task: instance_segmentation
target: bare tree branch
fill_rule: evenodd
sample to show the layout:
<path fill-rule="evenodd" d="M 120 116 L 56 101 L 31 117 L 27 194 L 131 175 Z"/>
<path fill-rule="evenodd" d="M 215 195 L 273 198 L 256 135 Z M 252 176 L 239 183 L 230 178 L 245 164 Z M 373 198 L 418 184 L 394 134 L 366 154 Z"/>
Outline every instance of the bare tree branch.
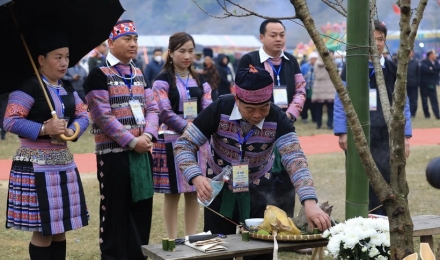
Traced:
<path fill-rule="evenodd" d="M 370 54 L 373 65 L 377 83 L 379 97 L 382 108 L 385 121 L 387 125 L 388 129 L 390 129 L 391 112 L 390 111 L 390 103 L 382 69 L 382 65 L 380 63 L 380 58 L 376 44 L 376 41 L 374 35 L 374 27 L 375 29 L 374 23 L 376 11 L 376 0 L 371 0 L 370 5 L 370 28 L 369 33 L 370 37 Z"/>
<path fill-rule="evenodd" d="M 397 137 L 395 138 L 390 138 L 391 154 L 395 155 L 392 159 L 393 163 L 391 165 L 393 171 L 401 173 L 399 174 L 392 175 L 391 186 L 394 190 L 398 189 L 403 194 L 408 194 L 409 190 L 406 180 L 404 167 L 406 163 L 404 144 L 404 138 L 403 140 L 405 123 L 404 111 L 407 95 L 406 91 L 407 79 L 407 72 L 409 61 L 409 57 L 410 51 L 413 47 L 418 27 L 423 16 L 424 10 L 427 4 L 427 0 L 421 0 L 417 8 L 416 13 L 411 24 L 411 17 L 413 13 L 411 9 L 411 0 L 400 0 L 399 5 L 401 10 L 400 25 L 400 47 L 398 51 L 398 62 L 396 80 L 393 96 L 392 116 L 391 125 L 390 137 Z"/>
<path fill-rule="evenodd" d="M 224 19 L 230 17 L 248 17 L 253 16 L 265 19 L 290 20 L 297 19 L 297 16 L 279 17 L 265 16 L 250 10 L 236 3 L 231 0 L 224 0 L 223 4 L 220 3 L 220 0 L 217 0 L 217 3 L 221 6 L 224 11 L 224 15 L 223 16 L 219 16 L 213 15 L 204 10 L 197 2 L 196 0 L 192 0 L 200 10 L 204 11 L 203 12 L 211 17 L 219 19 Z M 237 7 L 242 10 L 246 12 L 244 13 L 239 14 L 235 11 L 237 10 L 231 11 L 226 7 L 226 2 Z"/>
<path fill-rule="evenodd" d="M 227 2 L 247 12 L 246 16 L 254 16 L 259 17 L 265 19 L 271 19 L 284 20 L 297 19 L 297 17 L 296 16 L 286 17 L 272 17 L 264 16 L 248 9 L 238 4 L 231 0 L 224 0 Z"/>
<path fill-rule="evenodd" d="M 418 7 L 417 7 L 415 16 L 413 19 L 411 26 L 411 32 L 409 36 L 409 46 L 412 50 L 413 47 L 415 38 L 417 35 L 418 28 L 423 17 L 424 11 L 427 5 L 428 0 L 421 0 L 419 3 Z"/>
<path fill-rule="evenodd" d="M 344 12 L 345 13 L 347 14 L 347 11 L 343 4 L 342 5 L 343 0 L 335 0 L 338 4 L 339 6 Z"/>
<path fill-rule="evenodd" d="M 209 13 L 202 8 L 196 1 L 197 0 L 192 0 L 199 9 L 206 14 L 211 17 L 219 19 L 224 19 L 232 16 L 233 15 L 229 15 L 225 14 L 224 16 L 216 16 Z"/>
<path fill-rule="evenodd" d="M 328 5 L 328 6 L 336 11 L 345 17 L 347 17 L 347 12 L 345 8 L 342 4 L 342 0 L 335 0 L 335 2 L 332 2 L 332 0 L 322 0 L 322 2 Z"/>

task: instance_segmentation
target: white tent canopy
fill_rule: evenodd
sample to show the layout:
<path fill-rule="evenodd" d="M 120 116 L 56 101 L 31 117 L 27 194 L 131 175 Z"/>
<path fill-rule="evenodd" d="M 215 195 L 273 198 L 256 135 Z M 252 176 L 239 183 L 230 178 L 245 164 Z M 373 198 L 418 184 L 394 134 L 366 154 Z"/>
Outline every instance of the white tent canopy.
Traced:
<path fill-rule="evenodd" d="M 221 47 L 244 48 L 258 48 L 262 45 L 259 39 L 252 35 L 215 35 L 193 34 L 194 39 L 196 44 L 205 47 Z M 139 47 L 159 47 L 166 48 L 168 47 L 169 35 L 139 35 L 138 42 Z"/>

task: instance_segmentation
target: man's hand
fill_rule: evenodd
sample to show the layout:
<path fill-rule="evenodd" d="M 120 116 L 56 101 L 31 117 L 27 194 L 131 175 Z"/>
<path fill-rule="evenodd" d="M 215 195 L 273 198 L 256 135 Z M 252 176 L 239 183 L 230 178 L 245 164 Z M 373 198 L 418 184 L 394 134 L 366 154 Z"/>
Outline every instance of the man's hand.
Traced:
<path fill-rule="evenodd" d="M 405 142 L 404 140 L 405 144 L 405 152 L 406 158 L 408 158 L 410 154 L 410 151 L 409 138 L 406 138 L 405 136 Z"/>
<path fill-rule="evenodd" d="M 196 187 L 197 196 L 199 199 L 199 200 L 203 202 L 211 200 L 212 196 L 212 189 L 209 183 L 210 180 L 207 178 L 203 176 L 196 176 L 198 177 L 194 177 L 192 180 L 193 185 Z"/>
<path fill-rule="evenodd" d="M 134 146 L 134 151 L 136 151 L 138 153 L 146 153 L 150 151 L 152 149 L 153 145 L 153 144 L 149 138 L 145 135 L 142 135 L 138 137 L 137 136 L 138 140 L 135 147 Z"/>
<path fill-rule="evenodd" d="M 305 214 L 307 218 L 307 221 L 311 230 L 316 227 L 321 231 L 327 230 L 331 227 L 331 223 L 330 218 L 326 213 L 321 210 L 318 205 L 314 200 L 305 200 L 304 203 Z"/>
<path fill-rule="evenodd" d="M 340 148 L 345 151 L 347 150 L 347 134 L 342 134 L 340 135 L 339 136 L 338 143 Z"/>

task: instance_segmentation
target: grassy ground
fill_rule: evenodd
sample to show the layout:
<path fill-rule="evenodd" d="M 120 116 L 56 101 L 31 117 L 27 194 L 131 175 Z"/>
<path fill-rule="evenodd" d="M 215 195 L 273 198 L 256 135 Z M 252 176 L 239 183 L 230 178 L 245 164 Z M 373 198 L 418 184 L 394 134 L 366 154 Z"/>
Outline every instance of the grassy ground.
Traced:
<path fill-rule="evenodd" d="M 345 189 L 344 156 L 342 152 L 330 154 L 308 156 L 311 171 L 315 180 L 318 194 L 320 201 L 330 201 L 334 206 L 333 213 L 334 219 L 344 220 L 345 211 Z M 440 215 L 440 207 L 438 207 L 438 197 L 439 191 L 429 186 L 424 175 L 424 170 L 428 161 L 440 154 L 440 146 L 413 147 L 411 155 L 407 163 L 407 177 L 411 192 L 409 196 L 411 215 L 430 214 Z M 68 232 L 68 259 L 99 259 L 98 238 L 98 210 L 99 196 L 98 183 L 93 175 L 83 175 L 82 178 L 89 210 L 91 215 L 90 225 L 77 231 Z M 31 233 L 0 228 L 0 259 L 27 259 L 27 248 Z M 153 221 L 151 235 L 151 243 L 158 243 L 165 232 L 161 214 L 163 195 L 155 194 L 154 199 Z M 5 212 L 5 202 L 7 190 L 7 181 L 0 181 L 0 212 Z M 297 259 L 302 260 L 309 259 L 309 256 L 302 256 L 291 253 L 280 253 L 281 259 Z M 179 228 L 179 236 L 183 236 L 183 221 L 180 217 Z M 436 249 L 440 244 L 440 239 L 437 235 L 434 242 Z M 0 213 L 0 223 L 5 223 L 5 215 Z M 202 216 L 201 216 L 198 230 L 202 230 Z M 183 216 L 182 206 L 180 208 L 180 216 Z M 299 212 L 297 207 L 294 212 Z M 416 246 L 419 240 L 416 239 Z"/>
<path fill-rule="evenodd" d="M 340 153 L 317 155 L 309 155 L 308 158 L 320 201 L 328 201 L 334 206 L 333 215 L 335 219 L 344 220 L 345 211 L 345 185 L 344 154 Z M 410 188 L 409 200 L 411 215 L 432 214 L 440 215 L 440 207 L 438 207 L 438 197 L 439 191 L 429 186 L 424 175 L 425 168 L 429 160 L 440 155 L 440 146 L 425 146 L 421 147 L 412 147 L 411 156 L 407 162 L 407 177 Z M 82 176 L 88 206 L 91 216 L 90 225 L 84 228 L 67 233 L 68 245 L 68 259 L 100 259 L 98 243 L 99 188 L 94 174 Z M 0 228 L 0 259 L 13 259 L 17 260 L 28 259 L 28 245 L 31 233 Z M 157 193 L 154 197 L 153 224 L 150 239 L 152 243 L 158 243 L 165 232 L 161 213 L 163 196 Z M 68 144 L 73 153 L 92 153 L 94 143 L 92 135 L 87 131 L 78 142 Z M 18 140 L 15 135 L 7 134 L 7 141 L 0 141 L 0 159 L 9 159 L 13 155 L 19 144 Z M 296 123 L 297 133 L 301 135 L 332 134 L 332 130 L 326 129 L 317 130 L 315 123 L 304 124 L 300 121 Z M 420 109 L 413 123 L 413 128 L 425 128 L 440 127 L 440 120 L 425 119 Z M 5 212 L 7 193 L 7 181 L 0 181 L 0 212 Z M 304 256 L 291 253 L 280 253 L 281 259 L 297 259 L 301 260 L 310 259 L 310 256 Z M 183 236 L 183 219 L 179 218 L 179 237 Z M 440 237 L 436 236 L 434 241 L 436 250 L 440 244 Z M 198 229 L 202 230 L 203 211 L 202 210 Z M 5 215 L 0 213 L 0 223 L 5 223 Z M 183 216 L 183 209 L 180 204 L 179 208 L 180 216 Z M 415 243 L 417 248 L 419 239 L 415 239 Z M 295 212 L 300 211 L 296 207 Z"/>

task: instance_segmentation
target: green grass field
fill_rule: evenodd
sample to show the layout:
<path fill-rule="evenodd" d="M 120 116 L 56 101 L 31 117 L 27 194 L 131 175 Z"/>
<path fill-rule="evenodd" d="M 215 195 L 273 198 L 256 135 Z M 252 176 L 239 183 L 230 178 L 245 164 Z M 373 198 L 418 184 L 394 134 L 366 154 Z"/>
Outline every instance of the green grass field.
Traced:
<path fill-rule="evenodd" d="M 333 213 L 334 219 L 343 220 L 345 213 L 345 175 L 344 162 L 345 158 L 343 152 L 329 154 L 317 155 L 308 155 L 309 165 L 313 176 L 320 201 L 328 201 L 334 206 Z M 410 188 L 409 200 L 411 215 L 431 214 L 440 215 L 440 209 L 438 201 L 440 191 L 433 188 L 426 182 L 425 173 L 425 168 L 429 160 L 440 155 L 440 145 L 412 147 L 410 157 L 407 162 L 407 177 Z M 82 180 L 86 194 L 86 198 L 91 217 L 89 226 L 76 231 L 67 232 L 68 252 L 68 259 L 100 259 L 98 244 L 99 189 L 95 174 L 82 174 Z M 0 259 L 12 259 L 17 260 L 28 259 L 28 245 L 31 233 L 0 228 Z M 151 243 L 159 243 L 165 231 L 162 219 L 162 210 L 163 196 L 155 193 L 154 200 L 153 220 L 150 238 Z M 8 134 L 6 141 L 0 141 L 0 159 L 11 158 L 18 146 L 18 140 L 15 135 Z M 93 138 L 87 131 L 78 142 L 69 145 L 73 153 L 88 153 L 93 152 Z M 333 132 L 327 129 L 317 130 L 315 124 L 311 123 L 305 124 L 299 121 L 296 125 L 298 135 L 313 135 L 327 133 Z M 440 120 L 425 120 L 420 110 L 413 124 L 414 128 L 425 128 L 440 127 Z M 7 181 L 0 181 L 0 213 L 0 223 L 5 223 L 5 209 L 7 193 Z M 291 253 L 280 253 L 281 259 L 297 259 L 301 260 L 310 259 L 310 256 L 304 256 Z M 183 236 L 183 209 L 180 205 L 179 212 L 181 217 L 178 226 L 179 236 Z M 436 250 L 440 245 L 440 237 L 436 236 L 434 241 Z M 202 217 L 201 215 L 198 230 L 202 230 Z M 298 203 L 295 212 L 299 212 Z M 418 238 L 415 242 L 418 246 Z"/>

